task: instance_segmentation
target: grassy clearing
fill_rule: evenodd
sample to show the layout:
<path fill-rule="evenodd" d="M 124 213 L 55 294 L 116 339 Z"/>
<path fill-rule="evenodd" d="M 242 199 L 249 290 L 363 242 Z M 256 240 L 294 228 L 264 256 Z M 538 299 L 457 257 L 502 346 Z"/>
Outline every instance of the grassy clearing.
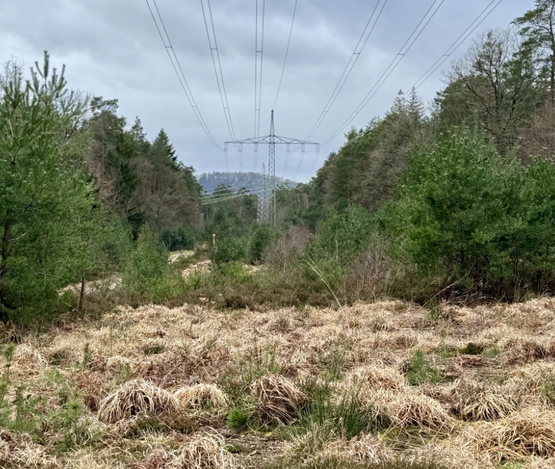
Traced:
<path fill-rule="evenodd" d="M 552 331 L 555 325 L 555 300 L 539 299 L 518 305 L 496 305 L 465 308 L 440 303 L 441 313 L 434 321 L 428 309 L 404 302 L 387 302 L 338 308 L 284 308 L 264 311 L 224 310 L 199 305 L 122 307 L 95 320 L 69 316 L 47 332 L 14 331 L 12 325 L 1 328 L 0 409 L 0 467 L 16 468 L 261 468 L 378 468 L 382 469 L 533 468 L 550 467 L 555 449 L 553 390 L 555 379 Z"/>

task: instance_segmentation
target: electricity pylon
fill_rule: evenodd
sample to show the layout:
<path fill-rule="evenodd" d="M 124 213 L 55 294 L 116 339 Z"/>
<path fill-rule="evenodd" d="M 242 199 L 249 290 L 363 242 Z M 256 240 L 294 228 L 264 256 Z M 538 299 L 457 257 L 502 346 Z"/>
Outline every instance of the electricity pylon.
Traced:
<path fill-rule="evenodd" d="M 301 151 L 304 154 L 306 145 L 315 145 L 318 152 L 319 150 L 319 143 L 302 140 L 275 135 L 274 124 L 274 112 L 272 109 L 271 114 L 270 132 L 269 135 L 225 142 L 223 151 L 227 152 L 229 143 L 235 145 L 241 153 L 244 144 L 253 144 L 255 152 L 258 151 L 258 144 L 269 144 L 268 171 L 267 178 L 263 167 L 263 181 L 261 190 L 258 196 L 259 198 L 257 219 L 259 223 L 266 224 L 275 225 L 277 221 L 276 183 L 275 166 L 275 144 L 285 144 L 289 153 L 291 144 L 296 145 L 300 145 Z"/>
<path fill-rule="evenodd" d="M 265 166 L 263 163 L 262 168 L 262 177 L 260 180 L 260 184 L 258 194 L 258 199 L 257 222 L 261 224 L 267 223 L 268 216 L 267 195 L 267 182 L 266 177 Z"/>

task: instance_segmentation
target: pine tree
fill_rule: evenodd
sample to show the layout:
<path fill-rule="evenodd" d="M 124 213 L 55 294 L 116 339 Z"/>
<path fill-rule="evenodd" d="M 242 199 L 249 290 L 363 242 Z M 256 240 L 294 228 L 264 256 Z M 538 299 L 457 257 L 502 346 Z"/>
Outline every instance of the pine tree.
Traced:
<path fill-rule="evenodd" d="M 68 167 L 68 153 L 73 151 L 71 142 L 66 139 L 67 131 L 74 123 L 75 118 L 82 116 L 86 105 L 67 89 L 63 68 L 60 74 L 49 66 L 49 55 L 45 53 L 43 66 L 33 68 L 30 81 L 24 82 L 20 67 L 12 67 L 3 78 L 0 99 L 0 237 L 1 241 L 0 274 L 0 320 L 5 321 L 16 315 L 19 310 L 30 306 L 45 307 L 57 297 L 56 290 L 75 273 L 68 266 L 68 254 L 79 243 L 79 226 L 89 217 L 93 207 L 93 188 L 87 183 L 84 173 Z"/>

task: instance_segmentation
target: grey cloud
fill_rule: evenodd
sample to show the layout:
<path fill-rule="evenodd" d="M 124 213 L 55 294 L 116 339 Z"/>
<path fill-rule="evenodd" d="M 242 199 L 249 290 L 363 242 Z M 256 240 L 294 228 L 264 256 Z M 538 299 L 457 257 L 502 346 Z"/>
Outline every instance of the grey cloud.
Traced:
<path fill-rule="evenodd" d="M 126 0 L 4 0 L 0 17 L 1 63 L 15 57 L 29 65 L 41 58 L 43 49 L 50 50 L 54 65 L 65 63 L 70 86 L 97 95 L 119 99 L 121 112 L 131 123 L 137 114 L 152 139 L 162 126 L 168 133 L 182 161 L 200 171 L 225 170 L 225 157 L 211 144 L 198 123 L 180 87 L 144 1 Z M 320 114 L 348 61 L 377 0 L 299 0 L 289 56 L 276 112 L 276 133 L 304 139 Z M 254 2 L 250 0 L 211 0 L 212 9 L 230 108 L 238 138 L 252 137 L 254 122 Z M 395 55 L 433 0 L 389 0 L 383 14 L 338 99 L 312 139 L 325 141 L 355 109 Z M 229 139 L 211 61 L 200 1 L 156 0 L 199 108 L 218 143 Z M 387 112 L 399 88 L 407 90 L 445 50 L 490 1 L 486 0 L 446 0 L 436 16 L 383 88 L 351 124 L 363 128 L 372 118 Z M 261 132 L 268 133 L 270 107 L 274 102 L 295 0 L 266 0 L 266 12 Z M 533 0 L 505 0 L 479 29 L 508 26 L 511 20 L 533 7 Z M 229 160 L 231 169 L 252 169 L 255 160 L 252 149 L 246 149 L 242 157 L 230 151 Z M 439 70 L 419 91 L 425 102 L 429 102 L 443 85 Z M 299 178 L 310 179 L 315 154 L 304 156 Z M 343 143 L 341 135 L 323 149 L 318 163 Z M 291 154 L 285 176 L 293 177 L 301 154 Z M 278 173 L 285 169 L 285 152 L 280 148 L 277 163 Z M 266 150 L 261 148 L 257 160 L 259 164 L 266 158 Z M 469 44 L 465 44 L 454 56 L 460 56 Z"/>

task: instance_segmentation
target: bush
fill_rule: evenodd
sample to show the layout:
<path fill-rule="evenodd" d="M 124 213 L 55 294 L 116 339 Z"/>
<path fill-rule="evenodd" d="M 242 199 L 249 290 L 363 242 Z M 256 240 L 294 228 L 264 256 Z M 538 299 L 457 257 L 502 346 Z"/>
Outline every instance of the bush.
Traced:
<path fill-rule="evenodd" d="M 272 243 L 275 237 L 273 231 L 269 228 L 267 226 L 259 225 L 255 230 L 250 241 L 248 251 L 248 258 L 249 262 L 254 263 L 263 261 L 263 257 Z"/>
<path fill-rule="evenodd" d="M 167 251 L 160 241 L 156 233 L 151 230 L 147 226 L 142 229 L 134 249 L 127 260 L 123 274 L 123 286 L 132 292 L 140 294 L 155 300 L 165 300 L 174 297 L 184 288 L 184 284 L 178 272 L 174 272 L 169 268 Z"/>
<path fill-rule="evenodd" d="M 194 250 L 196 239 L 195 231 L 189 228 L 184 227 L 177 229 L 164 229 L 160 235 L 160 240 L 169 251 L 184 250 Z"/>
<path fill-rule="evenodd" d="M 549 215 L 555 208 L 555 166 L 542 161 L 527 168 L 513 158 L 500 156 L 492 145 L 479 136 L 464 131 L 456 135 L 446 137 L 431 151 L 421 151 L 412 155 L 395 199 L 381 211 L 380 220 L 399 258 L 405 256 L 417 266 L 420 277 L 429 279 L 429 284 L 438 280 L 436 287 L 440 290 L 450 285 L 461 292 L 474 292 L 512 299 L 525 284 L 532 285 L 537 290 L 545 289 L 553 280 L 555 258 L 547 247 L 555 241 L 555 226 L 553 217 Z"/>
<path fill-rule="evenodd" d="M 374 218 L 364 209 L 358 206 L 353 206 L 341 211 L 332 208 L 318 227 L 315 240 L 308 245 L 307 255 L 315 260 L 332 260 L 339 266 L 345 267 L 368 247 L 372 234 L 375 230 Z"/>
<path fill-rule="evenodd" d="M 211 261 L 217 265 L 238 261 L 244 261 L 246 257 L 246 242 L 244 238 L 229 238 L 224 240 L 218 241 L 211 254 Z"/>

